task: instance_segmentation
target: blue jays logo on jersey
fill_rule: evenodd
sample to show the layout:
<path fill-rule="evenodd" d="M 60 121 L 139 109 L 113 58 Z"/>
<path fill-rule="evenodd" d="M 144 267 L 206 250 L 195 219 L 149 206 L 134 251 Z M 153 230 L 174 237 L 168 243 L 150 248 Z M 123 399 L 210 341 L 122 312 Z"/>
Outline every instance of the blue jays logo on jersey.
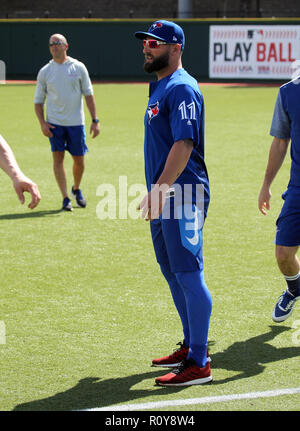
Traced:
<path fill-rule="evenodd" d="M 153 117 L 157 116 L 159 112 L 159 103 L 158 101 L 154 104 L 150 104 L 147 109 L 147 113 L 148 123 L 149 124 Z"/>

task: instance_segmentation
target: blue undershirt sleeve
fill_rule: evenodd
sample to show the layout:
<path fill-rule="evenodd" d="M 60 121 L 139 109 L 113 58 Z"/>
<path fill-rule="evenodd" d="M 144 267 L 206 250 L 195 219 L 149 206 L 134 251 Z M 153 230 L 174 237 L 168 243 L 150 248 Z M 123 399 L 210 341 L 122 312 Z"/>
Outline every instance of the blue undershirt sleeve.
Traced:
<path fill-rule="evenodd" d="M 270 132 L 271 136 L 282 139 L 290 139 L 290 120 L 288 114 L 284 108 L 281 93 L 279 89 L 276 101 L 273 116 Z"/>

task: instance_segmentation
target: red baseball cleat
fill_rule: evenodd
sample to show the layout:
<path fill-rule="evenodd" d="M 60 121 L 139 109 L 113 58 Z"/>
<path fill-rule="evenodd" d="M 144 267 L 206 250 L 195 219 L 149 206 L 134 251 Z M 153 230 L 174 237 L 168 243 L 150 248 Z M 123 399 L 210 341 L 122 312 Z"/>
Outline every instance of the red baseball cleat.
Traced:
<path fill-rule="evenodd" d="M 155 379 L 156 384 L 162 386 L 181 386 L 198 385 L 207 383 L 213 381 L 211 373 L 210 364 L 211 363 L 207 362 L 205 367 L 201 367 L 197 366 L 195 361 L 192 358 L 187 360 L 182 361 L 178 368 L 176 368 L 169 373 L 161 377 Z"/>
<path fill-rule="evenodd" d="M 179 366 L 182 361 L 186 359 L 189 351 L 189 347 L 188 347 L 183 343 L 180 342 L 176 344 L 181 346 L 170 355 L 156 359 L 152 360 L 152 366 L 158 367 L 173 368 Z M 208 349 L 207 351 L 207 361 L 211 363 L 211 359 L 209 356 Z"/>

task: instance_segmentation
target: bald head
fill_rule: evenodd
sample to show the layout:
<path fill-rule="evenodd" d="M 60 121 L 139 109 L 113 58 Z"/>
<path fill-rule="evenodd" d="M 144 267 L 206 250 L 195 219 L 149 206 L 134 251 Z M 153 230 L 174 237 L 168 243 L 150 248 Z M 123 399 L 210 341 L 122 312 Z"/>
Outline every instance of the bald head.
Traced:
<path fill-rule="evenodd" d="M 60 34 L 54 34 L 50 36 L 49 42 L 56 41 L 60 41 L 66 45 L 68 45 L 67 39 L 66 39 L 64 35 Z"/>

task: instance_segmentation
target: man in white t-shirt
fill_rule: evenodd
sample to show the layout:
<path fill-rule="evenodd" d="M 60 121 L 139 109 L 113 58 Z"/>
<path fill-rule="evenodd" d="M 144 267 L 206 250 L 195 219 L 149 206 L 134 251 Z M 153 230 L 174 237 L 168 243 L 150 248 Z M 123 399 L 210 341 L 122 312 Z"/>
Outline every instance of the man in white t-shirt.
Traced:
<path fill-rule="evenodd" d="M 86 207 L 86 201 L 83 196 L 80 187 L 85 165 L 84 156 L 88 149 L 86 142 L 84 113 L 82 95 L 85 96 L 86 104 L 92 119 L 90 129 L 93 139 L 99 134 L 100 130 L 93 90 L 88 71 L 83 63 L 67 55 L 68 45 L 66 38 L 59 34 L 53 34 L 49 41 L 49 48 L 53 59 L 40 70 L 37 77 L 37 84 L 34 98 L 35 112 L 40 123 L 43 134 L 50 139 L 53 158 L 53 166 L 56 179 L 63 198 L 62 210 L 72 211 L 72 204 L 67 191 L 67 185 L 64 161 L 65 150 L 69 151 L 73 159 L 73 172 L 74 182 L 70 195 L 75 198 L 79 207 Z M 46 118 L 44 116 L 44 105 L 46 98 Z"/>

